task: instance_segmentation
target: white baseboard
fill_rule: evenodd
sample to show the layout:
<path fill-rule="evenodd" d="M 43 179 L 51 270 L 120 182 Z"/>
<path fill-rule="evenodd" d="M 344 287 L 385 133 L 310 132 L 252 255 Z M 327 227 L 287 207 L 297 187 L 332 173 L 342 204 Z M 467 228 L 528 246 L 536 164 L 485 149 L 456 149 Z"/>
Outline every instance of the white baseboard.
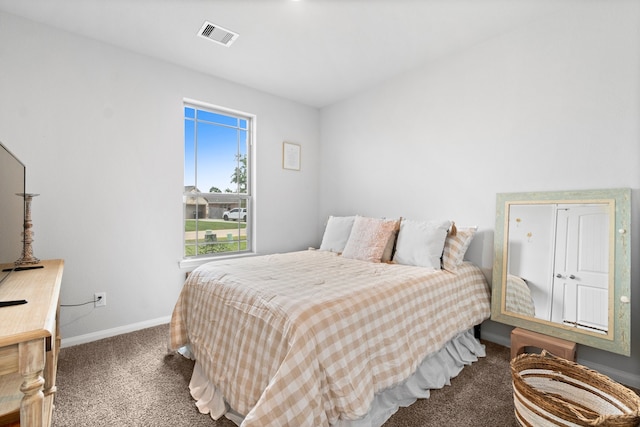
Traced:
<path fill-rule="evenodd" d="M 576 362 L 582 365 L 594 370 L 626 386 L 640 389 L 640 375 L 634 374 L 616 369 L 609 366 L 603 365 L 582 359 L 578 357 Z M 510 337 L 507 337 L 500 334 L 494 334 L 482 330 L 481 335 L 482 339 L 510 348 Z"/>
<path fill-rule="evenodd" d="M 166 316 L 164 317 L 158 318 L 114 328 L 99 331 L 88 334 L 67 338 L 63 338 L 61 341 L 61 348 L 69 347 L 77 345 L 91 342 L 143 329 L 169 323 L 172 316 Z"/>

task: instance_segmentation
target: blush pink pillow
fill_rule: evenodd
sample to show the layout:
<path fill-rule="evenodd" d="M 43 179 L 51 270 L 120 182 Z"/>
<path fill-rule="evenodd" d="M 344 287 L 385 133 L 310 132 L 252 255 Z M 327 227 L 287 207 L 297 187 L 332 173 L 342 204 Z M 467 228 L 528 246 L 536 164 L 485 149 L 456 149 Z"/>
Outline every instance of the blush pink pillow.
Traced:
<path fill-rule="evenodd" d="M 349 238 L 342 253 L 343 258 L 349 258 L 372 262 L 380 262 L 386 246 L 392 236 L 397 225 L 397 221 L 391 221 L 387 220 L 356 216 Z"/>

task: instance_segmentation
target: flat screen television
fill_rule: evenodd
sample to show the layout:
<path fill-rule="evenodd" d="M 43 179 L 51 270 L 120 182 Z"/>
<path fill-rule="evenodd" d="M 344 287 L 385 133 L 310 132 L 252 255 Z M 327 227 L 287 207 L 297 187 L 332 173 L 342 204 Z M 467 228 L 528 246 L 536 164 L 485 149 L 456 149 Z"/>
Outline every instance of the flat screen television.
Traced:
<path fill-rule="evenodd" d="M 13 263 L 21 257 L 23 247 L 22 236 L 24 225 L 25 206 L 24 197 L 16 195 L 26 192 L 26 166 L 0 142 L 0 264 Z M 0 273 L 0 278 L 5 274 Z"/>

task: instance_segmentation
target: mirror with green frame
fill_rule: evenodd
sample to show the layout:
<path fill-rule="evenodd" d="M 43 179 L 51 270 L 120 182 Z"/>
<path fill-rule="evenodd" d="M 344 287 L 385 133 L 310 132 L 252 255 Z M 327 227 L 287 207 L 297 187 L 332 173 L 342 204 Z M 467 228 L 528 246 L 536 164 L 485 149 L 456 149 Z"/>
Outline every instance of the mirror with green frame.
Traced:
<path fill-rule="evenodd" d="M 628 356 L 630 352 L 630 189 L 594 190 L 516 193 L 501 193 L 497 195 L 495 245 L 492 292 L 492 320 Z"/>

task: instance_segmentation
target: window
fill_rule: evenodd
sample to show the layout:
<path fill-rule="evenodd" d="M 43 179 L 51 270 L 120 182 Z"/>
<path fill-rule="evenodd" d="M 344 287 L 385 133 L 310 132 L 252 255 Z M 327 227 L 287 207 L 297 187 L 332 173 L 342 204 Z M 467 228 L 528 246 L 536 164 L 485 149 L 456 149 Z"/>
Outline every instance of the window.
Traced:
<path fill-rule="evenodd" d="M 183 197 L 184 219 L 184 257 L 188 258 L 246 252 L 251 251 L 251 216 L 252 212 L 251 179 L 251 149 L 253 117 L 215 107 L 211 108 L 194 103 L 184 103 L 184 190 Z"/>

